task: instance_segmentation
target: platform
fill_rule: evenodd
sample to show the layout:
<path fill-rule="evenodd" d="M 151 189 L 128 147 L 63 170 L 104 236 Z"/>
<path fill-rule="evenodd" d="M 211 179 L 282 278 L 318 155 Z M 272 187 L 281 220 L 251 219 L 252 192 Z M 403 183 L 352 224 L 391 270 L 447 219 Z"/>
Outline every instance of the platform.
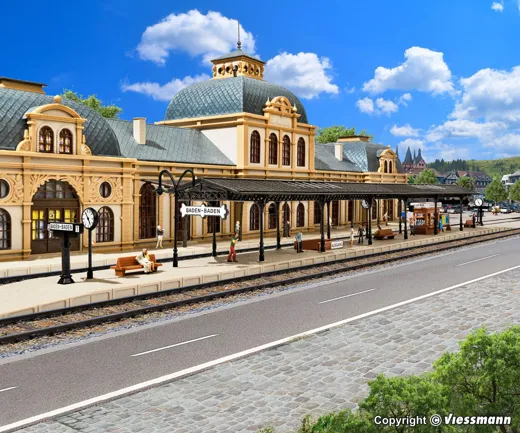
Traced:
<path fill-rule="evenodd" d="M 436 236 L 410 236 L 406 242 L 402 235 L 397 234 L 394 240 L 374 240 L 372 246 L 368 246 L 366 239 L 363 245 L 355 244 L 351 249 L 346 239 L 342 248 L 320 253 L 316 251 L 307 251 L 303 254 L 297 254 L 292 246 L 276 250 L 265 250 L 265 262 L 258 262 L 258 251 L 244 253 L 240 253 L 240 249 L 258 247 L 257 240 L 239 243 L 237 249 L 238 263 L 228 263 L 225 256 L 197 258 L 179 261 L 179 267 L 174 268 L 171 262 L 167 262 L 154 274 L 145 274 L 141 271 L 130 272 L 124 277 L 115 277 L 113 269 L 95 271 L 93 280 L 85 280 L 85 273 L 72 274 L 76 284 L 62 285 L 57 284 L 59 277 L 55 276 L 28 280 L 0 286 L 0 317 L 15 316 L 108 300 L 216 281 L 309 265 L 380 252 L 384 252 L 470 236 L 478 232 L 483 234 L 502 230 L 503 225 L 466 229 L 462 232 L 455 230 L 441 233 Z M 29 269 L 27 261 L 20 262 L 2 263 L 0 269 L 9 274 L 25 266 L 26 272 L 37 269 L 41 272 L 47 270 L 60 270 L 60 257 L 36 260 Z M 119 253 L 117 254 L 96 254 L 94 264 L 114 264 L 117 257 L 132 255 L 132 253 Z M 211 251 L 210 247 L 199 246 L 179 249 L 179 254 L 194 254 Z M 173 251 L 169 248 L 161 250 L 149 250 L 158 258 L 171 257 Z M 336 230 L 331 234 L 331 238 L 345 237 L 350 230 Z M 85 256 L 76 257 L 75 267 L 85 267 Z M 230 241 L 219 242 L 219 250 L 227 250 Z M 266 245 L 275 244 L 275 239 L 267 239 Z M 293 238 L 285 238 L 285 242 L 292 242 Z"/>

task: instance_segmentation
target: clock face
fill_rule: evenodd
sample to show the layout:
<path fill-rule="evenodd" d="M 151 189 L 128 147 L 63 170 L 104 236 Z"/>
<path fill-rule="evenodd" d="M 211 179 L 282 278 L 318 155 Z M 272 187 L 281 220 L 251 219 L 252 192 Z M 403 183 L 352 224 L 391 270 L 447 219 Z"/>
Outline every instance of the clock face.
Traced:
<path fill-rule="evenodd" d="M 475 201 L 475 205 L 477 206 L 481 206 L 483 202 L 482 201 L 481 199 L 476 199 Z"/>
<path fill-rule="evenodd" d="M 82 215 L 82 221 L 86 229 L 92 229 L 96 227 L 97 223 L 97 213 L 94 209 L 90 208 L 86 208 L 88 209 L 85 209 Z"/>
<path fill-rule="evenodd" d="M 363 208 L 368 209 L 369 206 L 367 201 L 366 200 L 362 200 L 362 204 L 361 202 Z"/>

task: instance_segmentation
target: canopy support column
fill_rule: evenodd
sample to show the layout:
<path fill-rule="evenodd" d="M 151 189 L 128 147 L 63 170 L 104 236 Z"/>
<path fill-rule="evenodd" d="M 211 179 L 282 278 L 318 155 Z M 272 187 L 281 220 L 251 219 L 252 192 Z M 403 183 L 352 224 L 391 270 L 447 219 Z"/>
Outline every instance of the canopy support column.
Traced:
<path fill-rule="evenodd" d="M 405 218 L 404 219 L 404 239 L 407 240 L 408 238 L 407 220 L 408 200 L 406 197 L 403 201 L 404 205 Z"/>
<path fill-rule="evenodd" d="M 280 202 L 276 200 L 275 204 L 276 220 L 276 249 L 281 249 L 280 234 L 280 213 L 279 215 Z"/>
<path fill-rule="evenodd" d="M 463 197 L 460 197 L 460 223 L 459 221 L 460 227 L 460 231 L 463 231 L 463 220 L 462 211 L 463 201 Z"/>
<path fill-rule="evenodd" d="M 372 212 L 373 200 L 371 197 L 368 201 L 369 206 L 367 210 L 368 217 L 367 218 L 367 233 L 368 245 L 372 245 L 372 227 L 371 223 L 372 217 Z"/>
<path fill-rule="evenodd" d="M 213 234 L 212 247 L 212 256 L 215 257 L 217 256 L 217 251 L 216 232 L 216 219 L 221 217 L 213 216 L 212 217 L 212 227 Z M 220 206 L 220 202 L 216 202 L 218 203 L 218 206 Z"/>
<path fill-rule="evenodd" d="M 265 260 L 264 253 L 264 218 L 265 202 L 266 201 L 262 200 L 257 203 L 260 209 L 260 219 L 259 223 L 260 233 L 259 256 L 259 261 L 262 262 Z"/>
<path fill-rule="evenodd" d="M 434 235 L 437 235 L 438 233 L 439 228 L 438 213 L 437 205 L 438 203 L 438 199 L 437 195 L 434 199 Z"/>
<path fill-rule="evenodd" d="M 399 234 L 403 233 L 402 232 L 402 201 L 400 198 L 398 201 L 398 209 L 399 227 Z"/>
<path fill-rule="evenodd" d="M 330 208 L 330 200 L 326 202 L 327 208 L 327 239 L 329 239 L 330 241 L 331 235 L 331 228 L 330 223 L 331 225 Z"/>
<path fill-rule="evenodd" d="M 319 199 L 319 204 L 321 213 L 320 224 L 320 236 L 321 234 L 320 243 L 320 252 L 325 252 L 325 248 L 324 227 L 324 203 L 323 199 Z"/>

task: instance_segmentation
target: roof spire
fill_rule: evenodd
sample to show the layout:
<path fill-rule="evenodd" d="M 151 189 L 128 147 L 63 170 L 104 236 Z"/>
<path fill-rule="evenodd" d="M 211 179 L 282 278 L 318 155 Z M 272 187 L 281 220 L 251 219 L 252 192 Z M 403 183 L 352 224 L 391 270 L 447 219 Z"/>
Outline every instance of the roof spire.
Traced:
<path fill-rule="evenodd" d="M 237 47 L 239 51 L 241 49 L 240 32 L 240 25 L 238 21 L 237 20 L 238 32 L 238 36 Z"/>

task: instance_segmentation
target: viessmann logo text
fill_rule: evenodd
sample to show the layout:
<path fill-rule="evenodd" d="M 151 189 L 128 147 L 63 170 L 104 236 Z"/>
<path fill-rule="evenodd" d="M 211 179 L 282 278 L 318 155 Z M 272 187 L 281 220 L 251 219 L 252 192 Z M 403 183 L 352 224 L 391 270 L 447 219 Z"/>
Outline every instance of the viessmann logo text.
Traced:
<path fill-rule="evenodd" d="M 452 414 L 442 417 L 439 415 L 435 414 L 428 417 L 424 416 L 408 417 L 396 418 L 376 416 L 373 421 L 377 425 L 393 426 L 397 427 L 406 425 L 413 427 L 419 425 L 426 425 L 439 426 L 443 424 L 446 425 L 511 425 L 511 417 L 507 416 L 456 416 Z"/>

